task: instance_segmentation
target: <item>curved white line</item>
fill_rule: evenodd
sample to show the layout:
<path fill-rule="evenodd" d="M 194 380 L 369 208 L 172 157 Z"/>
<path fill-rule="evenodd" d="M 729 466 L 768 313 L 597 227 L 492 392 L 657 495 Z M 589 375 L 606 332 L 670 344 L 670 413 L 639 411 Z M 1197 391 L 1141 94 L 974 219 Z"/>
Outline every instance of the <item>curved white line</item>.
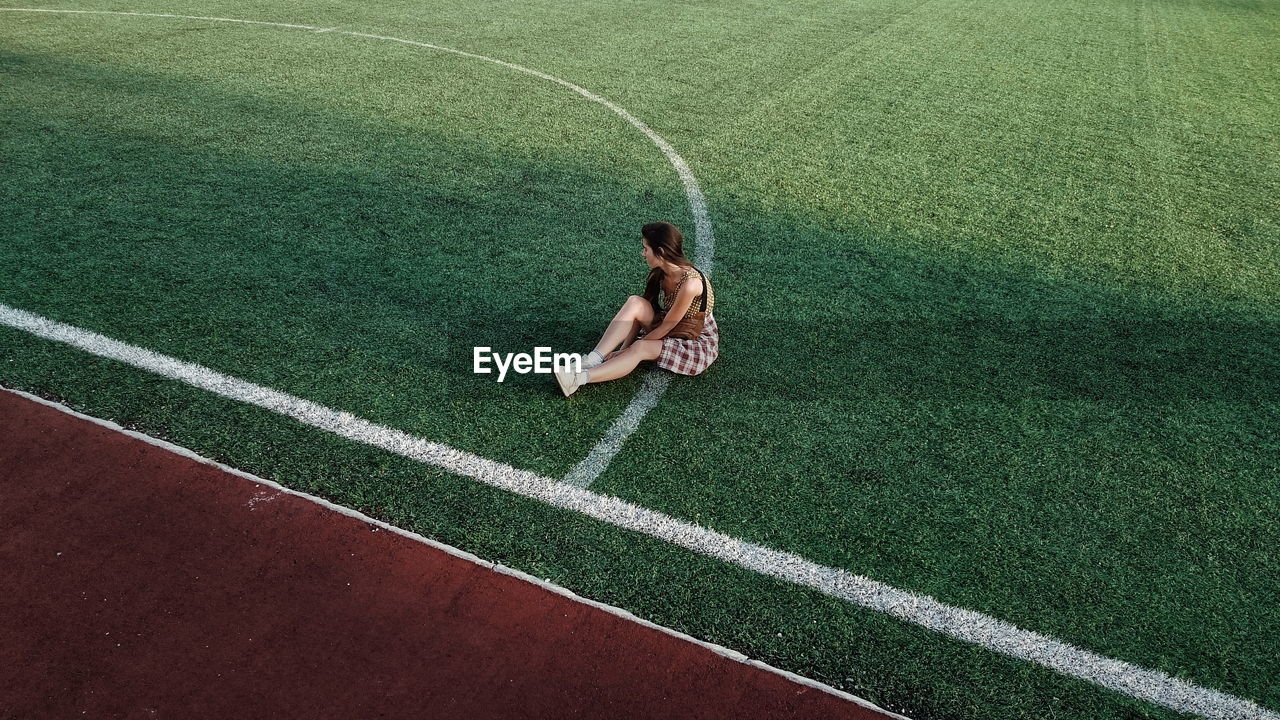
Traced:
<path fill-rule="evenodd" d="M 185 19 L 257 25 L 339 34 L 399 43 L 438 51 L 495 64 L 557 84 L 609 109 L 644 134 L 664 155 L 675 169 L 683 185 L 695 223 L 695 249 L 694 262 L 707 274 L 712 274 L 714 257 L 714 235 L 705 198 L 695 177 L 685 161 L 664 138 L 622 107 L 580 86 L 549 74 L 499 59 L 433 44 L 387 36 L 306 25 L 217 17 L 114 11 L 15 8 L 0 8 L 4 11 L 66 14 L 109 15 Z M 626 440 L 666 391 L 671 378 L 654 368 L 647 375 L 644 383 L 618 418 L 582 461 L 569 471 L 565 481 L 584 487 L 590 486 L 606 468 Z"/>

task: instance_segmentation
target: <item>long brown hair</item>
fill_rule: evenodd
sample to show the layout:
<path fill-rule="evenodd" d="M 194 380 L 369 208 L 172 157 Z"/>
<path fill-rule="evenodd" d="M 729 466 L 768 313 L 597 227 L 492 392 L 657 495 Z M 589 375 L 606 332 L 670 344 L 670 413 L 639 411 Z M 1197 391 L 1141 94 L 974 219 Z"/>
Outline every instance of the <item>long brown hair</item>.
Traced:
<path fill-rule="evenodd" d="M 682 247 L 683 237 L 681 231 L 672 223 L 659 221 L 646 224 L 642 228 L 642 235 L 651 250 L 658 259 L 683 267 L 693 267 L 692 263 L 684 256 Z M 658 298 L 664 273 L 661 267 L 651 268 L 646 281 L 643 297 L 651 304 L 655 313 L 660 313 L 661 309 L 658 302 Z"/>

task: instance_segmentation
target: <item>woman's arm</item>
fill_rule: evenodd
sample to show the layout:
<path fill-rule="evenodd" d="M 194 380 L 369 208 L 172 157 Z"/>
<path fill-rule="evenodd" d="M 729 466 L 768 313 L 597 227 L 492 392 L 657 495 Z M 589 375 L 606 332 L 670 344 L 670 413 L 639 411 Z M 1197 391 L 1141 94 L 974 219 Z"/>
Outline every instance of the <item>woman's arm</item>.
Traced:
<path fill-rule="evenodd" d="M 645 339 L 661 339 L 676 326 L 685 315 L 695 298 L 701 296 L 703 283 L 700 278 L 692 277 L 682 284 L 671 306 L 666 313 L 663 319 L 654 330 L 645 335 Z"/>

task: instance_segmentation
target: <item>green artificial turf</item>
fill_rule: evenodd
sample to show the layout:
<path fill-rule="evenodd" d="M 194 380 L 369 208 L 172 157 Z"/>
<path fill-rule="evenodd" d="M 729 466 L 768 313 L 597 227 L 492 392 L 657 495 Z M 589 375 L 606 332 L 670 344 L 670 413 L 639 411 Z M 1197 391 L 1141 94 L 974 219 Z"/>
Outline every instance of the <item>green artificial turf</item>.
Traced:
<path fill-rule="evenodd" d="M 517 62 L 604 94 L 659 131 L 689 162 L 711 202 L 722 357 L 703 377 L 678 380 L 594 487 L 642 505 L 1034 629 L 1098 652 L 1280 708 L 1277 544 L 1280 540 L 1280 167 L 1279 6 L 1263 2 L 935 2 L 358 4 L 280 3 L 95 7 L 305 23 L 419 40 Z M 1 302 L 181 358 L 528 470 L 559 477 L 585 455 L 633 395 L 638 377 L 588 388 L 566 402 L 546 376 L 473 376 L 470 348 L 585 350 L 644 272 L 636 236 L 641 223 L 666 217 L 694 233 L 677 174 L 652 144 L 610 111 L 545 81 L 476 60 L 341 35 L 186 20 L 0 13 Z M 43 394 L 562 584 L 576 591 L 846 689 L 917 718 L 1166 718 L 1169 712 L 563 512 L 540 506 L 77 351 L 0 328 L 0 384 Z"/>

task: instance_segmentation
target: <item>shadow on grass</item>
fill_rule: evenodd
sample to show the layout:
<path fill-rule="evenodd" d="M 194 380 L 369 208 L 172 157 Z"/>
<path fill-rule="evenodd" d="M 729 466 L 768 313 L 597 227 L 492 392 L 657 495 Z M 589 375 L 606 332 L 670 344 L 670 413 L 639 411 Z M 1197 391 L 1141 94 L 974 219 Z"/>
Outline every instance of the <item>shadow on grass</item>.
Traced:
<path fill-rule="evenodd" d="M 197 110 L 191 131 L 103 116 L 96 110 L 7 103 L 5 153 L 10 181 L 4 197 L 6 302 L 114 333 L 180 351 L 185 336 L 209 350 L 203 358 L 241 358 L 232 369 L 271 382 L 300 364 L 315 363 L 349 383 L 361 380 L 334 367 L 347 362 L 373 372 L 406 372 L 424 364 L 439 373 L 433 390 L 452 392 L 493 381 L 470 372 L 472 346 L 517 353 L 545 344 L 560 350 L 587 350 L 624 296 L 639 290 L 644 273 L 634 237 L 640 223 L 660 216 L 688 224 L 685 197 L 655 149 L 632 168 L 600 168 L 574 148 L 561 148 L 549 164 L 543 147 L 463 146 L 444 128 L 407 127 L 346 113 L 233 94 L 228 87 L 9 52 L 0 67 L 66 92 L 110 95 L 116 108 Z M 1148 289 L 1043 281 L 1027 271 L 895 249 L 892 236 L 836 233 L 820 218 L 794 217 L 719 197 L 710 185 L 720 243 L 717 279 L 726 353 L 708 377 L 726 393 L 775 393 L 795 401 L 839 397 L 852 380 L 911 395 L 1001 399 L 1035 394 L 1158 406 L 1181 396 L 1254 403 L 1280 400 L 1280 331 L 1274 318 L 1216 306 L 1171 304 Z M 508 387 L 550 386 L 535 376 L 515 376 Z"/>

